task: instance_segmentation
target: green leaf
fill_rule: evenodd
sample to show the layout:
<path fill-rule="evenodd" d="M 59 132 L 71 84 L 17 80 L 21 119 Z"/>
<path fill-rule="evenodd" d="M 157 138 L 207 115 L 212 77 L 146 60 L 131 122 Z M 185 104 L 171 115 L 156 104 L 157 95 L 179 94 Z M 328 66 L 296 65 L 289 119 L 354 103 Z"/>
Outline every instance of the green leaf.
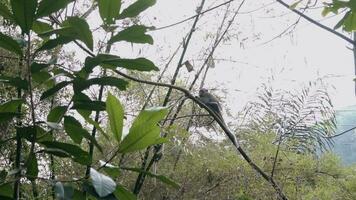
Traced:
<path fill-rule="evenodd" d="M 43 69 L 44 69 L 50 66 L 50 64 L 46 64 L 42 63 L 33 62 L 30 67 L 31 69 L 31 73 L 33 73 L 31 74 L 36 73 L 42 70 Z"/>
<path fill-rule="evenodd" d="M 95 190 L 99 196 L 100 197 L 104 197 L 114 192 L 116 187 L 116 183 L 109 177 L 99 172 L 92 168 L 90 170 L 90 175 L 92 182 L 93 186 L 95 189 Z"/>
<path fill-rule="evenodd" d="M 75 101 L 74 104 L 71 109 L 82 110 L 99 111 L 104 111 L 106 108 L 105 102 L 99 101 L 88 101 L 82 100 L 80 101 Z"/>
<path fill-rule="evenodd" d="M 65 81 L 61 82 L 57 84 L 53 87 L 49 89 L 42 93 L 41 97 L 39 98 L 42 100 L 47 98 L 53 95 L 63 88 L 67 86 L 69 84 L 73 82 L 70 81 Z"/>
<path fill-rule="evenodd" d="M 90 160 L 89 154 L 76 145 L 65 143 L 58 142 L 52 141 L 45 141 L 40 143 L 46 146 L 46 148 L 54 149 L 58 149 L 63 151 L 70 155 L 74 161 L 84 165 L 87 165 L 91 163 L 91 158 Z"/>
<path fill-rule="evenodd" d="M 121 4 L 121 0 L 96 0 L 98 1 L 99 11 L 101 17 L 103 21 L 107 24 L 112 24 L 114 23 L 116 18 L 118 18 L 120 11 Z"/>
<path fill-rule="evenodd" d="M 17 112 L 18 106 L 19 106 L 25 102 L 21 99 L 14 99 L 9 101 L 8 101 L 1 104 L 0 105 L 0 113 L 3 112 Z"/>
<path fill-rule="evenodd" d="M 117 199 L 130 200 L 137 200 L 137 197 L 132 193 L 122 186 L 121 185 L 117 185 L 116 190 L 115 188 L 114 194 Z"/>
<path fill-rule="evenodd" d="M 75 143 L 80 144 L 82 140 L 83 137 L 87 139 L 91 142 L 102 152 L 102 148 L 101 147 L 98 143 L 95 138 L 90 135 L 87 130 L 83 128 L 79 121 L 78 121 L 73 117 L 69 116 L 65 116 L 64 119 L 64 126 L 65 130 L 67 133 Z"/>
<path fill-rule="evenodd" d="M 0 47 L 5 49 L 11 52 L 15 53 L 21 57 L 23 56 L 22 51 L 19 45 L 15 40 L 8 36 L 3 34 L 0 31 Z"/>
<path fill-rule="evenodd" d="M 11 183 L 4 183 L 6 184 L 1 184 L 0 187 L 0 197 L 7 197 L 11 199 L 12 199 L 13 191 Z"/>
<path fill-rule="evenodd" d="M 120 169 L 119 167 L 112 165 L 101 160 L 99 160 L 101 167 L 110 177 L 115 178 L 119 177 L 120 173 L 121 175 Z"/>
<path fill-rule="evenodd" d="M 298 5 L 301 1 L 302 3 L 302 0 L 300 0 L 294 3 L 289 6 L 290 9 L 295 9 Z"/>
<path fill-rule="evenodd" d="M 153 70 L 158 71 L 159 69 L 155 66 L 153 62 L 145 58 L 127 59 L 115 58 L 117 59 L 112 59 L 103 61 L 104 64 L 109 64 L 107 65 L 115 66 L 114 68 L 118 67 L 125 68 L 130 70 L 147 71 L 151 71 Z M 104 68 L 108 68 L 112 69 L 114 67 L 112 67 L 105 65 Z"/>
<path fill-rule="evenodd" d="M 180 188 L 180 185 L 171 179 L 165 176 L 161 175 L 154 174 L 150 172 L 142 170 L 138 168 L 128 168 L 122 167 L 121 169 L 132 171 L 145 174 L 150 177 L 155 178 L 166 184 L 171 186 L 175 188 Z"/>
<path fill-rule="evenodd" d="M 156 3 L 156 0 L 137 0 L 136 2 L 130 5 L 130 6 L 123 10 L 121 14 L 119 15 L 119 19 L 121 19 L 129 17 L 134 17 L 138 16 L 141 12 L 152 6 Z"/>
<path fill-rule="evenodd" d="M 0 16 L 2 16 L 5 20 L 9 20 L 9 21 L 13 22 L 16 20 L 14 19 L 12 14 L 8 8 L 4 3 L 0 2 Z"/>
<path fill-rule="evenodd" d="M 140 25 L 134 25 L 132 26 L 127 28 L 121 31 L 116 35 L 111 38 L 108 43 L 112 43 L 120 41 L 125 41 L 135 43 L 144 43 L 153 44 L 153 38 L 149 35 L 145 34 L 148 28 L 146 26 Z"/>
<path fill-rule="evenodd" d="M 35 19 L 35 14 L 37 6 L 37 0 L 11 0 L 10 2 L 14 18 L 16 22 L 21 28 L 23 33 L 24 33 L 28 34 L 32 27 L 34 19 Z"/>
<path fill-rule="evenodd" d="M 345 19 L 343 23 L 343 29 L 348 32 L 353 32 L 351 31 L 356 30 L 356 13 L 354 12 L 350 12 L 350 13 Z"/>
<path fill-rule="evenodd" d="M 41 34 L 39 33 L 46 32 L 54 29 L 52 27 L 51 25 L 44 22 L 39 21 L 35 21 L 33 24 L 32 29 L 36 34 Z M 45 38 L 47 37 L 42 37 Z"/>
<path fill-rule="evenodd" d="M 33 181 L 37 178 L 39 170 L 38 169 L 38 164 L 36 156 L 33 152 L 32 154 L 29 155 L 29 157 L 28 161 L 26 165 L 27 168 L 26 173 L 28 179 L 32 181 Z"/>
<path fill-rule="evenodd" d="M 47 116 L 47 120 L 48 122 L 52 122 L 59 123 L 66 112 L 67 110 L 67 106 L 58 106 L 53 108 L 52 108 L 48 115 Z"/>
<path fill-rule="evenodd" d="M 65 8 L 69 3 L 73 1 L 74 0 L 54 0 L 56 1 L 50 0 L 42 0 L 39 4 L 38 9 L 36 15 L 37 18 L 44 17 L 44 16 L 48 16 L 53 13 L 58 11 L 61 9 Z"/>
<path fill-rule="evenodd" d="M 157 123 L 164 118 L 168 112 L 167 107 L 157 107 L 159 108 L 154 108 L 141 111 L 140 113 L 134 121 L 131 127 L 127 136 L 123 140 L 119 148 L 119 153 L 126 153 L 143 149 L 147 147 L 158 143 L 163 141 L 159 140 L 160 136 L 160 129 Z"/>
<path fill-rule="evenodd" d="M 118 99 L 114 96 L 109 93 L 106 102 L 106 110 L 108 114 L 109 121 L 111 130 L 117 142 L 120 143 L 122 135 L 123 124 L 124 116 L 124 111 L 122 106 Z"/>
<path fill-rule="evenodd" d="M 3 84 L 8 84 L 15 87 L 19 89 L 28 90 L 28 85 L 29 85 L 27 81 L 23 79 L 22 79 L 19 77 L 12 77 L 4 76 L 0 76 L 0 82 L 5 83 Z"/>
<path fill-rule="evenodd" d="M 37 52 L 41 51 L 48 50 L 55 48 L 58 46 L 66 44 L 74 40 L 76 39 L 74 39 L 69 37 L 59 36 L 59 37 L 45 41 L 36 51 Z"/>
<path fill-rule="evenodd" d="M 87 122 L 95 127 L 99 132 L 103 134 L 105 138 L 109 140 L 109 137 L 105 131 L 101 128 L 99 123 L 90 118 L 90 112 L 89 114 L 82 110 L 77 110 L 77 111 L 86 121 Z"/>
<path fill-rule="evenodd" d="M 121 90 L 125 90 L 128 84 L 128 82 L 122 79 L 114 77 L 102 77 L 100 78 L 94 78 L 87 80 L 77 78 L 77 80 L 74 80 L 73 84 L 74 90 L 79 92 L 84 90 L 88 88 L 93 85 L 106 86 L 112 86 L 117 88 Z"/>

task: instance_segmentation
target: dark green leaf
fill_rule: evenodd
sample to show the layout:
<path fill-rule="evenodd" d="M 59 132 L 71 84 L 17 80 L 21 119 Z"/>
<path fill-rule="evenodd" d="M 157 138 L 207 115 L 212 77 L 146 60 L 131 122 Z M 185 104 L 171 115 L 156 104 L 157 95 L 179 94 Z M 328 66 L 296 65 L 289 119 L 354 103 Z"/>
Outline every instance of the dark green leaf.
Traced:
<path fill-rule="evenodd" d="M 35 18 L 35 14 L 37 6 L 37 0 L 11 0 L 10 2 L 14 18 L 16 22 L 21 28 L 23 33 L 24 33 L 28 34 L 32 27 L 33 22 Z"/>
<path fill-rule="evenodd" d="M 42 70 L 43 69 L 44 69 L 50 66 L 50 64 L 41 63 L 33 62 L 31 65 L 31 71 L 32 75 L 34 73 L 36 73 Z"/>
<path fill-rule="evenodd" d="M 13 191 L 11 183 L 4 183 L 6 184 L 1 184 L 0 187 L 0 197 L 6 197 L 12 199 Z"/>
<path fill-rule="evenodd" d="M 117 185 L 116 190 L 115 188 L 114 194 L 116 198 L 122 200 L 120 199 L 127 200 L 137 200 L 137 197 L 132 193 L 122 186 L 121 185 Z"/>
<path fill-rule="evenodd" d="M 152 6 L 156 3 L 156 0 L 137 0 L 136 2 L 131 5 L 127 8 L 123 10 L 121 14 L 119 15 L 119 19 L 121 19 L 129 17 L 134 17 L 138 16 L 141 12 Z"/>
<path fill-rule="evenodd" d="M 171 186 L 175 188 L 179 188 L 180 187 L 179 184 L 167 177 L 166 176 L 154 174 L 150 172 L 142 170 L 138 168 L 123 168 L 125 167 L 121 168 L 122 169 L 136 172 L 141 173 L 143 173 L 150 177 L 155 178 L 166 184 Z"/>
<path fill-rule="evenodd" d="M 35 21 L 33 24 L 32 28 L 33 30 L 36 34 L 40 34 L 40 33 L 49 31 L 53 29 L 51 25 L 40 21 Z M 42 37 L 45 38 L 47 37 Z"/>
<path fill-rule="evenodd" d="M 128 84 L 128 82 L 122 79 L 114 77 L 102 77 L 100 78 L 94 78 L 87 80 L 80 79 L 74 80 L 73 85 L 74 86 L 74 90 L 79 92 L 84 90 L 88 88 L 93 85 L 106 86 L 112 86 L 117 88 L 121 90 L 125 90 Z"/>
<path fill-rule="evenodd" d="M 154 65 L 154 63 L 149 60 L 145 58 L 128 59 L 124 59 L 118 58 L 119 59 L 114 59 L 103 61 L 104 64 L 114 65 L 115 66 L 132 70 L 145 71 L 150 71 L 154 70 L 156 71 L 160 70 Z M 107 67 L 106 65 L 102 67 L 113 68 L 111 67 Z"/>
<path fill-rule="evenodd" d="M 32 181 L 33 181 L 37 178 L 39 170 L 38 172 L 38 164 L 36 156 L 33 152 L 32 154 L 29 155 L 29 158 L 27 163 L 26 164 L 27 169 L 26 172 L 27 178 Z"/>
<path fill-rule="evenodd" d="M 124 116 L 124 111 L 122 106 L 118 99 L 114 96 L 109 93 L 106 102 L 106 110 L 108 114 L 109 121 L 111 130 L 117 142 L 120 143 L 122 135 L 123 124 Z"/>
<path fill-rule="evenodd" d="M 47 147 L 45 148 L 58 149 L 59 149 L 67 153 L 72 157 L 74 161 L 84 165 L 87 165 L 91 163 L 91 160 L 87 152 L 86 152 L 79 147 L 75 145 L 71 144 L 58 142 L 50 141 L 40 142 Z"/>
<path fill-rule="evenodd" d="M 19 89 L 27 90 L 28 88 L 28 82 L 26 80 L 22 79 L 19 77 L 12 77 L 4 76 L 0 76 L 0 82 L 7 84 L 8 84 L 15 87 Z"/>
<path fill-rule="evenodd" d="M 119 153 L 126 153 L 147 148 L 147 147 L 158 143 L 163 142 L 163 140 L 159 140 L 160 138 L 160 129 L 157 123 L 164 118 L 168 111 L 166 107 L 159 107 L 157 108 L 153 108 L 141 111 L 137 118 L 134 121 L 131 127 L 127 136 L 123 140 L 119 148 Z"/>
<path fill-rule="evenodd" d="M 83 128 L 79 121 L 78 121 L 73 117 L 69 116 L 65 116 L 64 119 L 64 127 L 66 132 L 71 138 L 74 142 L 80 144 L 82 140 L 83 137 L 87 139 L 91 142 L 101 151 L 102 151 L 102 149 L 101 147 L 96 140 L 96 139 L 89 134 L 88 131 Z"/>
<path fill-rule="evenodd" d="M 15 40 L 8 36 L 3 34 L 0 31 L 0 47 L 12 52 L 15 53 L 21 57 L 22 57 L 22 51 L 19 45 Z"/>
<path fill-rule="evenodd" d="M 45 148 L 47 149 L 43 150 L 43 152 L 54 155 L 60 157 L 71 157 L 71 155 L 65 151 L 60 149 L 52 148 Z"/>
<path fill-rule="evenodd" d="M 100 132 L 103 134 L 105 138 L 109 140 L 110 139 L 109 137 L 103 129 L 101 128 L 99 123 L 90 118 L 90 112 L 89 114 L 82 110 L 77 110 L 78 112 L 86 121 L 87 122 L 92 125 Z"/>
<path fill-rule="evenodd" d="M 42 94 L 40 99 L 42 100 L 47 98 L 53 95 L 63 88 L 67 86 L 67 85 L 71 83 L 70 81 L 64 81 L 62 82 L 61 82 L 57 84 L 53 87 L 42 93 Z"/>
<path fill-rule="evenodd" d="M 96 191 L 94 187 L 88 183 L 83 183 L 83 187 L 82 185 L 83 190 L 89 194 L 93 197 L 95 197 L 95 199 L 100 200 L 117 200 L 115 196 L 112 194 L 110 194 L 104 197 L 100 197 L 98 193 Z M 94 198 L 88 198 L 92 200 Z M 84 200 L 82 199 L 77 199 L 80 200 Z"/>
<path fill-rule="evenodd" d="M 40 48 L 36 50 L 37 52 L 45 50 L 49 50 L 54 48 L 60 45 L 63 45 L 68 43 L 74 40 L 75 39 L 68 37 L 60 36 L 54 39 L 51 39 L 47 41 L 44 42 Z"/>
<path fill-rule="evenodd" d="M 44 17 L 44 16 L 48 16 L 53 13 L 58 11 L 61 9 L 65 8 L 67 5 L 68 4 L 74 0 L 54 0 L 56 1 L 50 0 L 42 0 L 39 4 L 38 9 L 36 15 L 37 18 Z"/>
<path fill-rule="evenodd" d="M 66 112 L 67 110 L 67 106 L 58 106 L 56 107 L 55 107 L 51 110 L 47 116 L 47 120 L 48 122 L 52 122 L 59 123 Z"/>
<path fill-rule="evenodd" d="M 102 111 L 106 109 L 105 102 L 99 101 L 87 101 L 81 100 L 83 101 L 75 101 L 74 104 L 71 109 L 82 110 L 98 111 Z"/>
<path fill-rule="evenodd" d="M 94 187 L 96 192 L 99 196 L 100 197 L 104 197 L 114 192 L 116 187 L 116 183 L 109 177 L 99 172 L 92 168 L 90 170 L 90 176 L 92 181 L 93 187 Z"/>
<path fill-rule="evenodd" d="M 17 112 L 18 106 L 19 106 L 25 102 L 21 99 L 14 99 L 9 101 L 8 101 L 1 104 L 0 105 L 0 112 Z"/>
<path fill-rule="evenodd" d="M 4 183 L 6 179 L 7 175 L 8 174 L 6 170 L 1 170 L 0 173 L 0 185 Z"/>
<path fill-rule="evenodd" d="M 135 43 L 144 43 L 153 44 L 153 38 L 149 35 L 145 34 L 148 28 L 144 26 L 140 25 L 134 25 L 132 26 L 127 28 L 121 31 L 116 35 L 111 38 L 108 43 L 112 43 L 120 41 L 125 41 Z"/>
<path fill-rule="evenodd" d="M 356 30 L 356 13 L 354 12 L 350 12 L 350 13 L 345 19 L 343 23 L 343 29 L 348 32 L 353 32 L 351 31 Z"/>
<path fill-rule="evenodd" d="M 119 15 L 121 4 L 121 0 L 96 0 L 98 1 L 99 11 L 101 17 L 103 21 L 107 24 L 113 24 L 115 20 Z"/>

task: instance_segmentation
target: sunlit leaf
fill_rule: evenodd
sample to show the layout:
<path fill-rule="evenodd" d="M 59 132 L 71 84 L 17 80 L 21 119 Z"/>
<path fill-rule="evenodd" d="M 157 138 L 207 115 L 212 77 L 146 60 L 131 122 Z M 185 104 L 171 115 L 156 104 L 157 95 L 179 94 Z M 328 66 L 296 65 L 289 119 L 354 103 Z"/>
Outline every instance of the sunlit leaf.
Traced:
<path fill-rule="evenodd" d="M 108 114 L 109 121 L 111 130 L 117 142 L 120 143 L 122 135 L 123 125 L 124 115 L 124 111 L 122 106 L 120 102 L 116 97 L 109 93 L 106 102 L 106 110 Z"/>

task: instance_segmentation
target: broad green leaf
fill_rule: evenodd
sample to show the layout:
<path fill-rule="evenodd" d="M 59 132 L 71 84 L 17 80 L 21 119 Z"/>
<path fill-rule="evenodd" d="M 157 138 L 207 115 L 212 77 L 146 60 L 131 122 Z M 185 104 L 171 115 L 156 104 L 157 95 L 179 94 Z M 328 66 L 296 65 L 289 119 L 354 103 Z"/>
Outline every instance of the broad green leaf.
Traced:
<path fill-rule="evenodd" d="M 155 66 L 153 62 L 145 58 L 128 59 L 124 59 L 119 58 L 115 59 L 112 59 L 103 61 L 104 64 L 107 64 L 113 66 L 124 68 L 131 70 L 146 71 L 151 71 L 153 70 L 158 71 L 159 69 Z M 107 68 L 114 68 L 106 65 L 105 65 L 102 67 Z"/>
<path fill-rule="evenodd" d="M 10 2 L 14 18 L 16 22 L 21 28 L 23 33 L 24 33 L 28 34 L 32 27 L 34 19 L 35 19 L 35 14 L 37 6 L 37 0 L 11 0 Z"/>
<path fill-rule="evenodd" d="M 6 179 L 7 175 L 8 174 L 6 170 L 1 170 L 0 173 L 0 185 L 4 183 Z"/>
<path fill-rule="evenodd" d="M 99 78 L 94 78 L 86 80 L 82 79 L 74 80 L 73 84 L 74 90 L 79 92 L 84 90 L 88 88 L 93 85 L 106 86 L 112 86 L 117 88 L 121 90 L 125 90 L 128 84 L 128 82 L 122 79 L 114 77 L 103 77 Z"/>
<path fill-rule="evenodd" d="M 73 117 L 69 116 L 65 116 L 64 119 L 64 127 L 66 132 L 71 138 L 75 143 L 80 144 L 82 140 L 82 138 L 86 138 L 87 139 L 91 142 L 102 152 L 102 148 L 101 147 L 98 143 L 95 138 L 90 135 L 87 130 L 83 128 L 79 121 L 78 121 Z"/>
<path fill-rule="evenodd" d="M 15 87 L 19 89 L 28 90 L 28 86 L 29 86 L 28 82 L 26 80 L 22 79 L 19 77 L 0 76 L 0 82 L 5 83 L 3 84 L 8 84 Z"/>
<path fill-rule="evenodd" d="M 41 97 L 39 98 L 42 100 L 47 98 L 53 95 L 63 88 L 70 84 L 72 82 L 68 81 L 64 81 L 62 82 L 61 82 L 57 84 L 53 87 L 49 89 L 42 93 Z"/>
<path fill-rule="evenodd" d="M 59 123 L 66 112 L 67 110 L 67 106 L 58 106 L 53 108 L 52 108 L 48 115 L 47 116 L 47 120 L 48 122 L 52 122 Z"/>
<path fill-rule="evenodd" d="M 13 192 L 12 185 L 11 183 L 4 183 L 6 184 L 1 184 L 0 187 L 0 197 L 4 197 L 4 198 L 6 197 L 12 199 Z"/>
<path fill-rule="evenodd" d="M 95 189 L 95 190 L 99 196 L 100 197 L 104 197 L 114 192 L 116 187 L 116 183 L 109 177 L 99 172 L 92 168 L 90 170 L 90 175 L 92 182 L 93 186 Z"/>
<path fill-rule="evenodd" d="M 121 185 L 117 185 L 116 190 L 115 188 L 114 194 L 117 199 L 130 200 L 137 200 L 137 197 L 132 193 L 122 186 Z"/>
<path fill-rule="evenodd" d="M 135 43 L 144 43 L 153 44 L 153 38 L 149 35 L 145 34 L 148 28 L 142 25 L 134 25 L 132 26 L 127 28 L 121 31 L 116 35 L 111 38 L 108 43 L 112 43 L 120 41 L 125 41 Z"/>
<path fill-rule="evenodd" d="M 54 29 L 52 27 L 51 25 L 44 22 L 39 21 L 35 21 L 33 24 L 32 29 L 36 34 L 41 34 L 39 33 L 46 32 Z M 41 37 L 44 39 L 49 39 L 46 37 Z"/>
<path fill-rule="evenodd" d="M 157 123 L 164 118 L 168 112 L 167 107 L 159 107 L 157 108 L 153 108 L 141 111 L 140 113 L 134 121 L 131 127 L 127 136 L 125 137 L 120 145 L 119 150 L 120 153 L 126 153 L 143 149 L 162 141 L 158 138 L 160 138 L 160 129 Z"/>
<path fill-rule="evenodd" d="M 23 56 L 22 51 L 19 45 L 15 40 L 8 36 L 3 34 L 0 31 L 0 47 L 12 52 L 15 53 L 21 57 Z"/>
<path fill-rule="evenodd" d="M 171 179 L 167 177 L 162 175 L 158 175 L 147 171 L 142 170 L 138 168 L 127 168 L 123 167 L 120 169 L 132 171 L 140 173 L 143 173 L 150 177 L 155 178 L 166 184 L 171 186 L 175 188 L 179 188 L 180 187 L 178 183 L 177 183 Z"/>
<path fill-rule="evenodd" d="M 40 142 L 47 148 L 54 149 L 59 149 L 67 153 L 71 156 L 74 161 L 84 165 L 87 165 L 91 163 L 91 160 L 88 153 L 81 149 L 79 146 L 71 144 L 59 142 L 51 141 Z"/>
<path fill-rule="evenodd" d="M 156 0 L 137 0 L 136 2 L 130 5 L 130 6 L 123 10 L 121 14 L 119 15 L 119 19 L 121 19 L 129 17 L 134 17 L 138 16 L 141 12 L 152 6 L 156 3 Z"/>
<path fill-rule="evenodd" d="M 99 101 L 88 101 L 83 100 L 79 101 L 75 101 L 73 107 L 72 105 L 71 109 L 81 110 L 98 111 L 104 111 L 106 108 L 105 102 Z"/>
<path fill-rule="evenodd" d="M 108 114 L 109 121 L 111 130 L 117 142 L 120 143 L 122 135 L 123 124 L 124 116 L 124 111 L 122 106 L 118 99 L 114 96 L 109 93 L 106 102 L 106 110 Z"/>
<path fill-rule="evenodd" d="M 354 12 L 350 12 L 350 13 L 345 19 L 343 23 L 343 29 L 348 32 L 353 32 L 351 31 L 356 30 L 356 13 Z"/>
<path fill-rule="evenodd" d="M 39 170 L 38 169 L 38 164 L 36 156 L 33 152 L 32 154 L 29 155 L 29 158 L 27 163 L 26 164 L 27 169 L 26 172 L 27 178 L 32 181 L 33 181 L 37 178 Z"/>
<path fill-rule="evenodd" d="M 59 36 L 59 37 L 45 41 L 36 51 L 37 52 L 41 51 L 48 50 L 55 48 L 58 46 L 66 44 L 74 40 L 74 38 L 67 37 L 61 36 Z"/>
<path fill-rule="evenodd" d="M 99 160 L 101 167 L 110 177 L 115 178 L 119 177 L 119 176 L 121 173 L 121 171 L 119 167 L 112 165 L 101 160 Z"/>
<path fill-rule="evenodd" d="M 1 104 L 0 105 L 0 112 L 17 112 L 18 106 L 19 106 L 25 102 L 21 99 L 14 99 L 9 101 L 8 101 Z"/>
<path fill-rule="evenodd" d="M 12 14 L 8 8 L 4 3 L 0 2 L 0 16 L 2 16 L 5 20 L 9 20 L 9 21 L 13 22 L 15 21 Z"/>
<path fill-rule="evenodd" d="M 96 0 L 98 1 L 99 11 L 101 17 L 103 21 L 107 24 L 112 24 L 114 23 L 116 18 L 118 18 L 120 11 L 121 4 L 121 0 Z"/>
<path fill-rule="evenodd" d="M 73 1 L 74 0 L 42 0 L 39 4 L 38 9 L 36 15 L 37 18 L 44 17 L 44 16 L 48 16 L 53 13 L 58 11 L 61 9 L 65 8 L 69 3 Z"/>
<path fill-rule="evenodd" d="M 99 132 L 103 134 L 105 138 L 109 140 L 110 138 L 105 131 L 101 128 L 99 123 L 90 118 L 90 115 L 91 111 L 89 114 L 85 111 L 81 110 L 77 110 L 77 111 L 86 121 L 87 122 L 92 125 L 98 130 L 99 130 Z"/>
<path fill-rule="evenodd" d="M 41 63 L 33 62 L 30 67 L 31 69 L 31 73 L 33 73 L 31 74 L 36 73 L 42 70 L 43 69 L 44 69 L 50 66 L 50 64 Z"/>

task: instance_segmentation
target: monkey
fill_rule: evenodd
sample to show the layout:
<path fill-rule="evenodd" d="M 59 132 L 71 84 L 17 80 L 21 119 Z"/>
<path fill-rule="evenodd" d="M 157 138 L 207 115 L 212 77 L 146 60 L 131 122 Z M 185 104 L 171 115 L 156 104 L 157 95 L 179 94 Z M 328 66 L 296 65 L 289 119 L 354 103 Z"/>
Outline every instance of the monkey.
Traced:
<path fill-rule="evenodd" d="M 222 109 L 220 104 L 217 98 L 213 95 L 209 93 L 207 89 L 203 88 L 199 90 L 199 97 L 200 101 L 210 108 L 210 109 L 214 111 L 215 113 L 220 119 L 223 123 L 225 123 L 222 116 Z"/>

